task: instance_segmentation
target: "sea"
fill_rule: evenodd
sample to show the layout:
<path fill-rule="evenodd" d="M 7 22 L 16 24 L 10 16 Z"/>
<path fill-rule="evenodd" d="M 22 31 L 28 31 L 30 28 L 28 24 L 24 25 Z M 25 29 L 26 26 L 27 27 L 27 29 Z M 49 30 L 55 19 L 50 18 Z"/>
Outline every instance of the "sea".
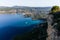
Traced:
<path fill-rule="evenodd" d="M 13 36 L 19 35 L 17 34 L 21 35 L 25 34 L 23 33 L 29 32 L 34 28 L 36 28 L 38 24 L 40 24 L 44 22 L 43 20 L 32 20 L 32 18 L 31 17 L 27 18 L 26 19 L 23 15 L 19 14 L 0 14 L 0 40 L 13 40 L 11 39 L 15 37 Z"/>

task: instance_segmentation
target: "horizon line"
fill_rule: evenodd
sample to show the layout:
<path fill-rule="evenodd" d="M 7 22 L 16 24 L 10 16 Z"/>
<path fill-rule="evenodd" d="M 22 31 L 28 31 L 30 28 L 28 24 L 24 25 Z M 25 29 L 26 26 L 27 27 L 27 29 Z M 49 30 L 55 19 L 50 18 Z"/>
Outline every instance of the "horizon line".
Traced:
<path fill-rule="evenodd" d="M 52 6 L 20 6 L 23 7 L 54 7 Z M 11 7 L 18 6 L 20 5 L 16 5 L 12 6 L 0 6 L 1 7 Z"/>

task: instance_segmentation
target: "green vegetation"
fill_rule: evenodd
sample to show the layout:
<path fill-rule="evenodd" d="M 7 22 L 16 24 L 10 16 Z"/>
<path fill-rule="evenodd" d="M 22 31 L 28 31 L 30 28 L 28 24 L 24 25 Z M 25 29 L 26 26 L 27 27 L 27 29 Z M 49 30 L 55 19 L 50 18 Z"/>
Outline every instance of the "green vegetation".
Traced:
<path fill-rule="evenodd" d="M 0 11 L 8 11 L 14 9 L 12 8 L 7 7 L 5 8 L 0 8 Z"/>
<path fill-rule="evenodd" d="M 43 13 L 38 13 L 40 14 L 33 14 L 32 17 L 33 20 L 44 18 L 46 18 L 47 14 Z"/>
<path fill-rule="evenodd" d="M 52 13 L 60 11 L 60 7 L 58 6 L 53 6 L 51 10 Z"/>

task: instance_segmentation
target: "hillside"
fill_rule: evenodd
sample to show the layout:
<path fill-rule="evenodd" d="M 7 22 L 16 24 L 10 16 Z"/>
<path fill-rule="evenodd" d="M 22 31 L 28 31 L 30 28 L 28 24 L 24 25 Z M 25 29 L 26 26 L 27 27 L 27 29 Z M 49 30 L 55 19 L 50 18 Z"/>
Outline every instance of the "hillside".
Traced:
<path fill-rule="evenodd" d="M 31 7 L 19 6 L 8 7 L 0 6 L 0 13 L 16 13 L 17 10 L 19 14 L 20 13 L 27 13 L 25 12 L 32 13 L 36 13 L 45 12 L 49 12 L 51 8 L 52 7 Z"/>

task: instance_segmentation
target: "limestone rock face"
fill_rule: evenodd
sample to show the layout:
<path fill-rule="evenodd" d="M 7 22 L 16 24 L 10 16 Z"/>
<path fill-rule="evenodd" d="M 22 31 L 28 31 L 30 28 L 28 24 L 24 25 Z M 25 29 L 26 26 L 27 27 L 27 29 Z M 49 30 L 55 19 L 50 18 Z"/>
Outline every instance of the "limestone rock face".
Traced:
<path fill-rule="evenodd" d="M 60 12 L 55 12 L 57 13 L 51 13 L 49 16 L 47 22 L 48 20 L 48 31 L 47 29 L 48 35 L 51 35 L 49 36 L 48 36 L 47 40 L 59 40 L 59 38 L 60 26 L 59 27 L 60 23 Z"/>

